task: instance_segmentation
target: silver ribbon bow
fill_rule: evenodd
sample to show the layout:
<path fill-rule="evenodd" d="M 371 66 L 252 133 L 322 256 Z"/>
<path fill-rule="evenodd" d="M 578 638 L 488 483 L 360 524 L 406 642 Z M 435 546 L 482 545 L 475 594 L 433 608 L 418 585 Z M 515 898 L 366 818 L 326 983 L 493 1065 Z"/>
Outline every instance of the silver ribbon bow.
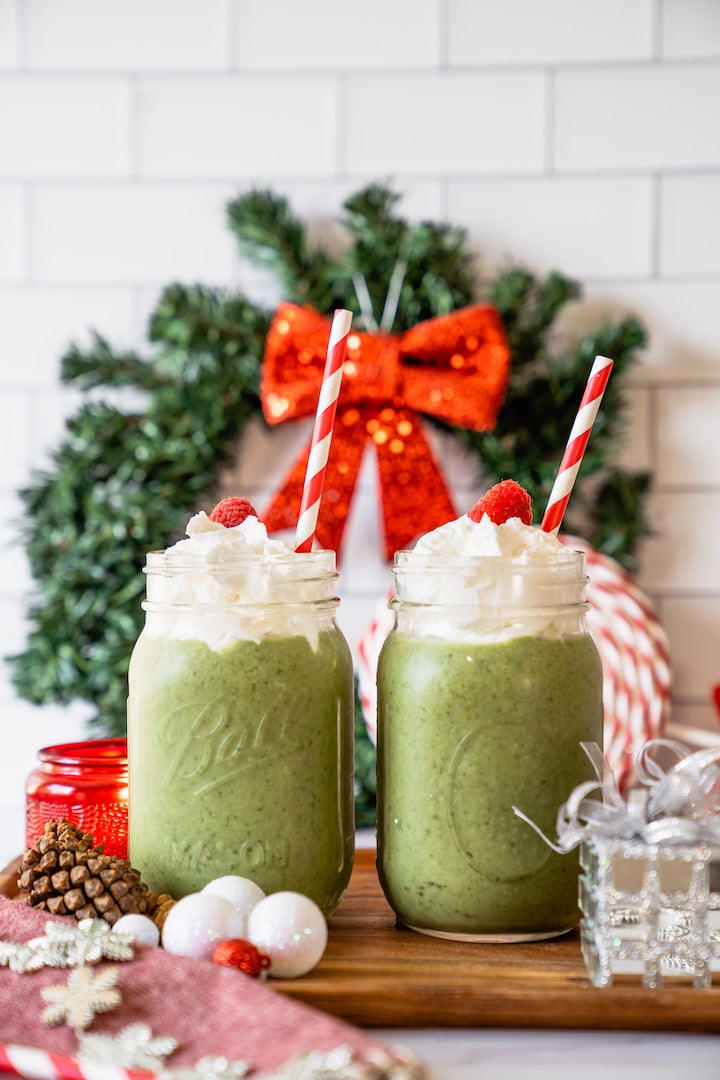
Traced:
<path fill-rule="evenodd" d="M 689 753 L 684 745 L 674 740 L 657 738 L 647 741 L 639 751 L 636 763 L 636 776 L 643 788 L 631 789 L 626 802 L 621 795 L 613 773 L 596 743 L 580 743 L 595 770 L 597 780 L 579 784 L 559 809 L 556 824 L 557 842 L 552 842 L 531 819 L 513 805 L 514 813 L 530 825 L 554 851 L 565 854 L 584 842 L 599 838 L 614 839 L 639 839 L 649 844 L 720 844 L 720 746 Z M 678 758 L 677 762 L 665 771 L 652 756 L 661 748 Z M 597 790 L 601 793 L 602 801 L 588 796 Z"/>

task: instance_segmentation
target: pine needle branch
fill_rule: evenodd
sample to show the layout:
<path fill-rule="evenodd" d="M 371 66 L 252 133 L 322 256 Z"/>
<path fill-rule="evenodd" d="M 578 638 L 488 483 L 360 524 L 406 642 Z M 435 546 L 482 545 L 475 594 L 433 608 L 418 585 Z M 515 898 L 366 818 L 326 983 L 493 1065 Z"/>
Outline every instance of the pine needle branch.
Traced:
<path fill-rule="evenodd" d="M 145 360 L 135 353 L 115 351 L 108 341 L 96 332 L 92 332 L 93 342 L 89 349 L 82 349 L 72 344 L 61 359 L 61 380 L 67 384 L 72 384 L 85 391 L 103 387 L 131 387 L 148 390 L 154 390 L 163 384 L 163 377 Z"/>
<path fill-rule="evenodd" d="M 311 251 L 308 246 L 305 225 L 292 212 L 287 199 L 272 192 L 255 189 L 227 203 L 227 216 L 230 227 L 238 240 L 242 254 L 255 264 L 268 269 L 275 275 L 284 297 L 298 303 L 313 303 L 322 307 L 320 302 L 327 292 L 331 275 L 329 268 L 332 261 L 324 251 Z"/>

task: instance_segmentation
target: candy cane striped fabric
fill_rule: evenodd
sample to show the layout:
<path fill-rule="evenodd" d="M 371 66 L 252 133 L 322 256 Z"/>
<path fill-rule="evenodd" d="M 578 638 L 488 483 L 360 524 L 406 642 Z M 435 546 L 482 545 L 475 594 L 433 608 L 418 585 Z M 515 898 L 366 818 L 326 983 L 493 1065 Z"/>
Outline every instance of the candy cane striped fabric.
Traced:
<path fill-rule="evenodd" d="M 340 389 L 352 313 L 345 309 L 337 309 L 333 317 L 323 378 L 316 414 L 296 531 L 295 548 L 296 552 L 311 552 L 316 529 L 326 467 L 329 454 L 335 415 Z"/>
<path fill-rule="evenodd" d="M 0 1044 L 0 1072 L 22 1077 L 32 1080 L 159 1080 L 159 1074 L 125 1069 L 119 1066 L 99 1063 L 83 1062 L 71 1057 L 51 1053 L 35 1048 L 13 1044 Z"/>
<path fill-rule="evenodd" d="M 600 654 L 603 667 L 604 753 L 622 790 L 634 782 L 634 763 L 638 751 L 646 740 L 664 735 L 670 709 L 671 689 L 671 666 L 668 639 L 648 599 L 629 574 L 615 561 L 574 537 L 563 537 L 565 544 L 586 551 L 589 581 L 586 595 L 591 605 L 587 616 L 588 627 Z"/>
<path fill-rule="evenodd" d="M 543 531 L 557 534 L 564 516 L 569 499 L 609 378 L 613 363 L 609 358 L 598 356 L 594 361 L 576 417 L 572 427 L 541 525 Z"/>

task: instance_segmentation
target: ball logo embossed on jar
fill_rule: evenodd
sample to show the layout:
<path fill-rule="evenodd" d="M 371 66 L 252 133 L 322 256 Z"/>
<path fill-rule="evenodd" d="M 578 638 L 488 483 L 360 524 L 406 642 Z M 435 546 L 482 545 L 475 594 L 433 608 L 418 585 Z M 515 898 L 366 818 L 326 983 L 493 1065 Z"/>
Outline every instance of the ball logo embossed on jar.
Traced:
<path fill-rule="evenodd" d="M 186 703 L 171 710 L 160 725 L 160 738 L 171 750 L 165 780 L 168 784 L 177 780 L 190 782 L 193 796 L 201 796 L 231 783 L 246 770 L 256 767 L 270 756 L 277 758 L 289 756 L 299 748 L 294 737 L 297 728 L 295 723 L 309 704 L 309 692 L 298 693 L 297 688 L 274 686 L 272 698 L 262 712 L 248 716 L 243 715 L 243 703 L 226 695 L 219 695 L 210 701 Z"/>

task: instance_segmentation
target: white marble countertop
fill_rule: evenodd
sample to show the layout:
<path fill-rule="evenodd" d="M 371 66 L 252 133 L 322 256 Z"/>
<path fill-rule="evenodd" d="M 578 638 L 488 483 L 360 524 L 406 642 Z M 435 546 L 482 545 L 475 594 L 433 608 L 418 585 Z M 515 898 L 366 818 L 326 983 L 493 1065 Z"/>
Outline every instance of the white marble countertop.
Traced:
<path fill-rule="evenodd" d="M 720 1075 L 720 1040 L 715 1036 L 635 1032 L 544 1031 L 512 1029 L 479 1029 L 389 1029 L 373 1030 L 373 1034 L 387 1043 L 404 1047 L 412 1051 L 426 1063 L 434 1080 L 596 1080 L 650 1080 L 713 1080 Z M 24 849 L 24 808 L 16 802 L 0 801 L 0 866 L 5 866 Z M 375 841 L 372 832 L 360 834 L 359 843 L 367 847 Z M 0 1016 L 0 1042 L 2 1034 L 2 1020 Z"/>
<path fill-rule="evenodd" d="M 720 1040 L 713 1036 L 681 1035 L 655 1033 L 506 1030 L 483 1029 L 454 1031 L 425 1029 L 421 1031 L 384 1031 L 374 1033 L 386 1041 L 408 1047 L 427 1063 L 435 1080 L 609 1080 L 701 1080 L 712 1080 L 720 1075 Z"/>

